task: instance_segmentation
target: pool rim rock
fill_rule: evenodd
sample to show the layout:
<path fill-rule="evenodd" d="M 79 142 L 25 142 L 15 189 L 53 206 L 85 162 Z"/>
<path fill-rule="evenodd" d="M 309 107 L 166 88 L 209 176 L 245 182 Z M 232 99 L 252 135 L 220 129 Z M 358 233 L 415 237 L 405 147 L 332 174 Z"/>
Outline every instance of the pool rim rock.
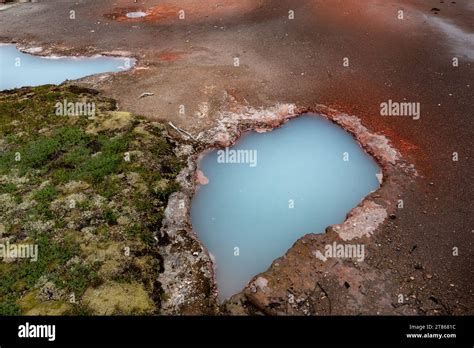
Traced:
<path fill-rule="evenodd" d="M 300 315 L 321 314 L 317 312 L 280 309 L 286 306 L 290 308 L 293 295 L 286 299 L 278 294 L 285 290 L 278 287 L 278 282 L 269 282 L 266 277 L 277 268 L 282 261 L 288 260 L 300 244 L 317 245 L 323 242 L 327 244 L 335 242 L 343 244 L 355 240 L 370 244 L 370 237 L 396 209 L 397 198 L 412 179 L 418 175 L 413 165 L 407 163 L 384 135 L 375 133 L 366 128 L 357 117 L 343 113 L 320 104 L 311 107 L 299 106 L 292 104 L 278 104 L 272 107 L 258 109 L 247 106 L 232 107 L 232 111 L 221 111 L 216 126 L 201 132 L 195 138 L 174 129 L 176 137 L 180 139 L 182 151 L 188 154 L 187 165 L 178 176 L 178 180 L 182 186 L 182 190 L 173 194 L 169 200 L 167 211 L 163 225 L 158 235 L 159 240 L 167 239 L 173 245 L 184 237 L 199 246 L 198 258 L 204 261 L 204 266 L 191 278 L 209 281 L 205 307 L 213 309 L 202 314 L 219 314 L 234 315 L 265 314 L 269 315 L 292 314 Z M 306 113 L 311 113 L 326 118 L 351 134 L 367 154 L 374 158 L 381 169 L 383 177 L 379 188 L 365 196 L 360 203 L 349 211 L 343 223 L 329 226 L 318 234 L 307 234 L 295 241 L 285 254 L 274 260 L 267 270 L 254 276 L 242 290 L 220 305 L 217 298 L 217 286 L 214 274 L 214 265 L 209 253 L 193 230 L 190 215 L 190 202 L 199 185 L 198 178 L 198 162 L 201 156 L 211 150 L 232 146 L 237 142 L 243 133 L 250 131 L 269 131 L 279 127 L 288 121 Z M 183 288 L 182 283 L 190 282 L 187 267 L 176 267 L 168 265 L 160 274 L 159 279 L 165 293 L 172 294 L 170 298 L 164 300 L 162 306 L 165 312 L 173 314 L 183 313 L 182 309 L 199 296 L 193 287 Z M 160 247 L 160 252 L 164 253 L 163 259 L 172 258 L 190 259 L 185 255 L 172 255 L 170 248 Z M 330 314 L 340 314 L 330 308 L 321 313 Z M 329 264 L 318 259 L 321 269 Z M 180 212 L 175 215 L 176 206 L 180 206 Z M 310 255 L 306 257 L 314 260 L 314 255 Z M 176 231 L 184 232 L 177 236 Z"/>

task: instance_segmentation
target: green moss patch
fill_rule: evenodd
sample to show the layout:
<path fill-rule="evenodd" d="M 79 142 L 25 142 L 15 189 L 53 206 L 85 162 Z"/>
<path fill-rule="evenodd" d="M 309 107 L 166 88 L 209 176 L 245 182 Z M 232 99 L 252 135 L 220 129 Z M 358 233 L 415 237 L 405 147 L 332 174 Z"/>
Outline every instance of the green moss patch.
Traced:
<path fill-rule="evenodd" d="M 180 188 L 175 179 L 185 160 L 175 155 L 175 143 L 167 134 L 165 127 L 128 113 L 115 111 L 116 103 L 92 90 L 71 86 L 49 86 L 25 88 L 0 93 L 0 199 L 3 203 L 0 212 L 2 227 L 0 238 L 2 243 L 26 243 L 38 245 L 39 256 L 36 262 L 13 260 L 0 263 L 0 315 L 25 314 L 96 314 L 159 313 L 159 301 L 156 294 L 160 291 L 155 279 L 160 267 L 153 236 L 161 226 L 161 222 L 169 195 Z M 95 103 L 96 116 L 58 116 L 55 112 L 55 103 L 65 101 Z M 91 301 L 90 294 L 118 294 L 120 298 L 107 304 L 98 297 L 98 301 Z"/>

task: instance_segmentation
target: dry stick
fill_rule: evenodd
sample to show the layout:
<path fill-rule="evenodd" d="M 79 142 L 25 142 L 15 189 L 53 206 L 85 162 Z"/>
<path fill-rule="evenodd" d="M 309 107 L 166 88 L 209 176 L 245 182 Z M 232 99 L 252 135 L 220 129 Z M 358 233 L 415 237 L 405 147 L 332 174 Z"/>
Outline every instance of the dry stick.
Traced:
<path fill-rule="evenodd" d="M 188 132 L 176 126 L 170 121 L 167 123 L 174 129 L 181 134 L 183 134 L 187 136 L 196 141 L 196 139 Z"/>
<path fill-rule="evenodd" d="M 149 92 L 145 92 L 141 94 L 138 98 L 139 99 L 146 97 L 152 96 L 155 94 L 150 92 Z"/>

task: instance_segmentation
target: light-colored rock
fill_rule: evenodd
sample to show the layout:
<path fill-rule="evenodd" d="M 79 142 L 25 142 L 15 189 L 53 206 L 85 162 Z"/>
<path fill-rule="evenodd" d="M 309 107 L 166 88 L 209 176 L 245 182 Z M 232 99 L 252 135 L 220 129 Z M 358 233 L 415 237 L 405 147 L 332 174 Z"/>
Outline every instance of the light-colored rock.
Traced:
<path fill-rule="evenodd" d="M 348 218 L 341 224 L 332 226 L 332 229 L 345 241 L 363 237 L 364 236 L 370 237 L 370 236 L 377 228 L 388 216 L 386 209 L 372 201 L 366 199 L 362 204 L 355 208 L 348 214 Z"/>

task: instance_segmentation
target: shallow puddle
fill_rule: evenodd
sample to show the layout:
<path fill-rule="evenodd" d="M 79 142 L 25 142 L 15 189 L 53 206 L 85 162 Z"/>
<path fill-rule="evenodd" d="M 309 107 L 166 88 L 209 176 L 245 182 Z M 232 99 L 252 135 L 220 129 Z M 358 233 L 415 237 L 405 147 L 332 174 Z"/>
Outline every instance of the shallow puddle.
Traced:
<path fill-rule="evenodd" d="M 16 88 L 27 86 L 37 86 L 47 84 L 59 84 L 63 82 L 67 79 L 72 80 L 99 73 L 124 71 L 132 68 L 135 63 L 135 59 L 130 58 L 98 56 L 90 57 L 43 57 L 27 54 L 20 51 L 12 44 L 0 44 L 0 90 Z"/>
<path fill-rule="evenodd" d="M 128 12 L 126 15 L 127 18 L 141 18 L 147 16 L 147 14 L 146 13 L 141 11 L 136 11 L 138 12 Z"/>
<path fill-rule="evenodd" d="M 262 134 L 251 132 L 244 135 L 235 146 L 224 150 L 215 150 L 205 155 L 200 162 L 199 166 L 205 177 L 200 178 L 208 184 L 200 185 L 192 201 L 191 218 L 194 229 L 215 260 L 217 282 L 221 301 L 240 291 L 253 276 L 267 269 L 273 260 L 284 254 L 298 238 L 308 233 L 322 233 L 328 225 L 343 222 L 348 212 L 353 208 L 369 193 L 380 186 L 376 176 L 381 171 L 373 158 L 366 154 L 351 135 L 338 126 L 319 116 L 307 114 L 292 120 L 280 128 Z"/>

